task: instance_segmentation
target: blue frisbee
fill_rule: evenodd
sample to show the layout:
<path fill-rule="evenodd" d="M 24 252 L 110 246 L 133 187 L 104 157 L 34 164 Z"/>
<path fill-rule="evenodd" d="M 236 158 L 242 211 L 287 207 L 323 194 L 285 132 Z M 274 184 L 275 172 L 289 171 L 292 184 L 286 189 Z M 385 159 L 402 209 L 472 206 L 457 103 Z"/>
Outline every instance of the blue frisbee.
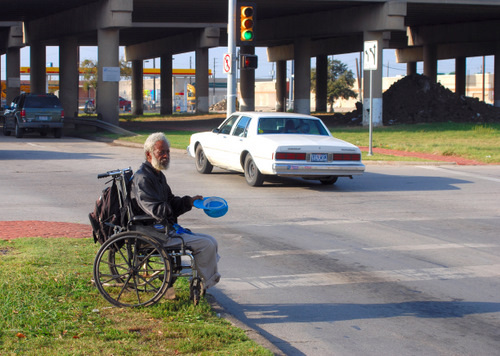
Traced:
<path fill-rule="evenodd" d="M 202 200 L 198 200 L 194 201 L 194 207 L 204 210 L 205 214 L 213 218 L 223 217 L 228 211 L 228 205 L 226 201 L 222 198 L 218 197 L 207 197 Z"/>

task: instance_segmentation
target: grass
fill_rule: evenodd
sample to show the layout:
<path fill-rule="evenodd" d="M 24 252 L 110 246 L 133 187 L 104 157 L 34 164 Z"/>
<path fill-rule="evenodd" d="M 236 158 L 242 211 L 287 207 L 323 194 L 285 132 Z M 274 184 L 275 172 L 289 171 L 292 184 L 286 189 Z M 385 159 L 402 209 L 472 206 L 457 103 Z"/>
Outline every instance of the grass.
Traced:
<path fill-rule="evenodd" d="M 500 124 L 490 124 L 484 125 L 468 123 L 434 123 L 430 124 L 402 125 L 373 128 L 373 148 L 383 148 L 411 152 L 418 152 L 450 156 L 458 156 L 490 164 L 500 163 Z M 330 130 L 334 136 L 352 143 L 358 146 L 369 146 L 369 140 L 368 129 L 363 127 L 345 127 L 331 126 Z M 168 131 L 166 133 L 173 148 L 185 149 L 189 143 L 189 137 L 195 131 Z M 377 161 L 381 160 L 394 161 L 426 161 L 424 159 L 376 154 L 368 156 L 364 152 L 363 161 Z M 138 136 L 130 137 L 120 137 L 116 135 L 106 135 L 111 138 L 124 140 L 142 144 L 150 132 L 141 131 Z"/>
<path fill-rule="evenodd" d="M 231 326 L 227 321 L 216 316 L 205 299 L 196 307 L 190 303 L 188 285 L 184 278 L 176 282 L 177 300 L 163 300 L 156 305 L 145 308 L 124 309 L 113 307 L 102 298 L 91 282 L 93 260 L 98 248 L 91 239 L 43 238 L 23 238 L 9 241 L 0 240 L 0 347 L 2 355 L 92 355 L 96 354 L 111 355 L 124 354 L 139 355 L 209 355 L 220 354 L 243 355 L 271 355 L 271 352 L 251 341 L 242 330 Z"/>

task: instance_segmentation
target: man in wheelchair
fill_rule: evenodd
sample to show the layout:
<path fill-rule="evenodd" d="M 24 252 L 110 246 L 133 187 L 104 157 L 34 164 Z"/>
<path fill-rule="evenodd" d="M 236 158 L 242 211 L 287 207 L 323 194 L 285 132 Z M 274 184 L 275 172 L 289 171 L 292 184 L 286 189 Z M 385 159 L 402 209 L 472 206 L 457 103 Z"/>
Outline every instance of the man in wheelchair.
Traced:
<path fill-rule="evenodd" d="M 201 195 L 179 197 L 173 194 L 162 171 L 168 168 L 170 160 L 170 144 L 163 133 L 159 132 L 149 135 L 144 144 L 144 151 L 146 160 L 135 173 L 133 179 L 131 197 L 144 212 L 154 218 L 157 222 L 166 226 L 171 226 L 177 223 L 177 217 L 191 210 L 195 200 L 204 199 Z M 209 235 L 188 231 L 180 234 L 193 253 L 197 270 L 202 279 L 204 289 L 208 289 L 218 283 L 221 277 L 218 272 L 217 263 L 219 259 L 217 240 Z M 176 244 L 175 238 L 171 242 L 172 246 Z"/>

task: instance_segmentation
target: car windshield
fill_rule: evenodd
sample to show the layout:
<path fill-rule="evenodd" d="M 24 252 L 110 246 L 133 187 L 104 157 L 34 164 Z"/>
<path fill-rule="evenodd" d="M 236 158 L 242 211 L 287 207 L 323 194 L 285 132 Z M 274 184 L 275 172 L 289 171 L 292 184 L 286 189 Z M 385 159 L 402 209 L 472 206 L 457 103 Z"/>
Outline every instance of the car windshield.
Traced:
<path fill-rule="evenodd" d="M 288 117 L 270 118 L 263 117 L 259 119 L 258 134 L 297 134 L 320 135 L 329 136 L 327 131 L 319 120 L 303 118 L 292 118 Z"/>
<path fill-rule="evenodd" d="M 31 108 L 56 108 L 61 106 L 58 98 L 54 96 L 27 96 L 25 100 L 25 102 L 24 107 Z"/>

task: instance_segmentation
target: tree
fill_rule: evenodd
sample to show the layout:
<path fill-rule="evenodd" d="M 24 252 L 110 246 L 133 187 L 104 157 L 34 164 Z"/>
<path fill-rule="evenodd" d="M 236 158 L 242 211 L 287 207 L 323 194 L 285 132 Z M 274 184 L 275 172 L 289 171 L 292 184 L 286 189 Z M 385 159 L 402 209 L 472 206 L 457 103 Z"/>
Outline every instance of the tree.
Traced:
<path fill-rule="evenodd" d="M 338 60 L 328 58 L 327 81 L 327 101 L 332 108 L 334 101 L 340 98 L 346 99 L 352 98 L 356 98 L 357 94 L 352 89 L 355 81 L 354 74 L 351 70 L 349 70 L 346 64 Z M 313 92 L 316 92 L 316 68 L 313 68 L 311 74 L 311 87 Z"/>
<path fill-rule="evenodd" d="M 81 64 L 82 73 L 83 79 L 83 85 L 84 89 L 88 92 L 90 98 L 90 89 L 92 88 L 97 91 L 98 75 L 98 65 L 97 61 L 89 59 L 85 59 Z M 130 66 L 130 62 L 125 61 L 122 57 L 119 62 L 120 72 L 120 76 L 124 78 L 130 78 L 132 75 L 132 69 Z"/>

